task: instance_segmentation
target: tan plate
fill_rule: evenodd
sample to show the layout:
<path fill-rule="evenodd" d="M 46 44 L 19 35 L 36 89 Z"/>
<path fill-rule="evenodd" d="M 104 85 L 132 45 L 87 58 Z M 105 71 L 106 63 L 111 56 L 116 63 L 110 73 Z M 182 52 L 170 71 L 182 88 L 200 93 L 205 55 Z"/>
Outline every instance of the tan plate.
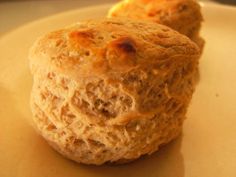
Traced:
<path fill-rule="evenodd" d="M 117 177 L 125 176 L 134 177 L 144 176 L 151 177 L 184 177 L 236 177 L 236 19 L 236 8 L 205 3 L 203 7 L 205 22 L 203 26 L 203 35 L 207 41 L 204 54 L 201 60 L 201 80 L 199 84 L 188 113 L 188 119 L 186 120 L 182 136 L 170 144 L 164 147 L 158 152 L 149 157 L 145 157 L 130 164 L 117 166 L 111 166 L 107 165 L 99 167 L 80 165 L 66 159 L 50 148 L 44 140 L 38 135 L 35 132 L 31 125 L 31 115 L 28 102 L 30 90 L 32 82 L 28 67 L 27 53 L 34 40 L 40 35 L 51 30 L 65 26 L 83 19 L 104 17 L 110 5 L 99 6 L 65 13 L 34 22 L 9 33 L 0 39 L 0 142 L 0 177 L 94 177 L 106 177 L 110 176 Z"/>

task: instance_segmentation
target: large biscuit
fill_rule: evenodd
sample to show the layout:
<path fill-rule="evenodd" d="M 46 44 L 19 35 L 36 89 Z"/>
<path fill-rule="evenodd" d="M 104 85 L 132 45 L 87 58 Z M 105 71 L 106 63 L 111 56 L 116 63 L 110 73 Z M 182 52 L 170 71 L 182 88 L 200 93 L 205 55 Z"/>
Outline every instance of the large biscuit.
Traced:
<path fill-rule="evenodd" d="M 116 18 L 79 23 L 64 29 L 52 32 L 42 37 L 36 41 L 29 54 L 31 71 L 34 79 L 31 97 L 31 105 L 35 123 L 42 136 L 60 153 L 75 161 L 88 164 L 102 164 L 106 162 L 123 162 L 138 158 L 142 155 L 154 153 L 163 144 L 167 143 L 180 134 L 187 109 L 195 87 L 194 78 L 194 73 L 198 65 L 199 49 L 196 44 L 184 36 L 165 26 L 154 23 Z"/>

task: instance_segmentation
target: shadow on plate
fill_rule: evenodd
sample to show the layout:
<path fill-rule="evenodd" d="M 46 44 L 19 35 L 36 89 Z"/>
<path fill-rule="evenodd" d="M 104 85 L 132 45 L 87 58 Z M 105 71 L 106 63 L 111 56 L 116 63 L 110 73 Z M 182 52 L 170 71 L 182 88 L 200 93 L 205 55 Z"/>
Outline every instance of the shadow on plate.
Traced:
<path fill-rule="evenodd" d="M 236 6 L 236 0 L 214 0 L 217 2 L 222 3 L 220 4 L 232 5 Z"/>

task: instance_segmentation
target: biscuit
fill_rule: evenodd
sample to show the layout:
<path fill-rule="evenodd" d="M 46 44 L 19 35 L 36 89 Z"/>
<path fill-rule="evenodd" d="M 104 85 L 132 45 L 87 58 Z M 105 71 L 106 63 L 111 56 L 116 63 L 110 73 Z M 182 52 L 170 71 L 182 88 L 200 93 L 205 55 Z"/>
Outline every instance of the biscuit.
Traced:
<path fill-rule="evenodd" d="M 200 5 L 194 0 L 123 0 L 112 7 L 108 13 L 108 17 L 127 17 L 129 18 L 147 20 L 166 25 L 179 32 L 187 36 L 191 39 L 196 43 L 197 43 L 201 50 L 203 49 L 204 45 L 204 40 L 200 37 L 199 32 L 201 27 L 201 23 L 203 19 L 200 8 Z"/>
<path fill-rule="evenodd" d="M 198 65 L 198 59 L 200 54 L 198 46 L 189 39 L 168 27 L 158 24 L 145 21 L 129 20 L 119 18 L 82 22 L 47 34 L 37 40 L 29 52 L 30 68 L 34 79 L 31 97 L 31 107 L 35 124 L 39 132 L 48 142 L 51 146 L 66 157 L 80 163 L 99 165 L 108 162 L 124 163 L 138 158 L 142 155 L 154 153 L 162 145 L 167 143 L 177 137 L 180 133 L 189 103 L 195 88 L 194 73 Z"/>

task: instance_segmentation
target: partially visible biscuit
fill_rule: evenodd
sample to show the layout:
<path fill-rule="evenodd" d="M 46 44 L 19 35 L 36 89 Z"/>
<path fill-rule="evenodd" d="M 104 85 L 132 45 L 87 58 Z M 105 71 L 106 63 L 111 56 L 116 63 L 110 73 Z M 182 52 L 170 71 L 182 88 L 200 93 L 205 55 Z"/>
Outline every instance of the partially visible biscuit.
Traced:
<path fill-rule="evenodd" d="M 158 150 L 159 146 L 172 140 L 180 134 L 188 106 L 195 88 L 194 77 L 195 70 L 198 66 L 199 50 L 196 44 L 186 37 L 168 27 L 150 22 L 116 18 L 93 21 L 89 21 L 73 25 L 67 28 L 52 32 L 38 39 L 32 48 L 29 55 L 31 71 L 34 79 L 31 97 L 31 105 L 34 121 L 39 131 L 52 147 L 65 156 L 77 162 L 98 165 L 108 162 L 122 163 L 136 159 L 145 154 L 150 154 Z"/>
<path fill-rule="evenodd" d="M 151 21 L 166 25 L 187 36 L 199 45 L 200 49 L 202 49 L 204 45 L 204 40 L 199 36 L 199 32 L 201 27 L 201 23 L 203 19 L 200 9 L 200 5 L 194 0 L 124 0 L 114 5 L 110 10 L 107 17 L 126 17 L 136 19 L 148 20 Z"/>

